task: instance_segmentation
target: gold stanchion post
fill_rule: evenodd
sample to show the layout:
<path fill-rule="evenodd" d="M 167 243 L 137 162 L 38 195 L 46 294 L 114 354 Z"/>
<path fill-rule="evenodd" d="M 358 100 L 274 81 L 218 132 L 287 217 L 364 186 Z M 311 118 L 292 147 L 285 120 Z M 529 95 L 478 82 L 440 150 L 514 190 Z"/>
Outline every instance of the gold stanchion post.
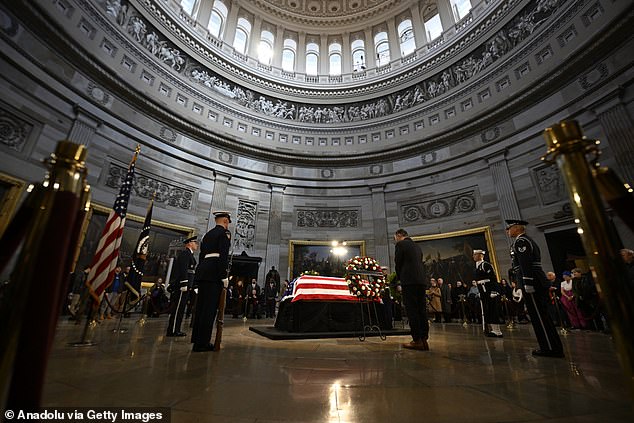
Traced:
<path fill-rule="evenodd" d="M 49 173 L 44 182 L 36 185 L 25 201 L 25 209 L 33 211 L 28 222 L 21 222 L 28 225 L 23 237 L 24 241 L 12 273 L 6 295 L 11 300 L 3 303 L 0 308 L 0 362 L 0 398 L 11 408 L 33 408 L 39 406 L 44 375 L 59 313 L 59 304 L 66 291 L 66 286 L 81 225 L 78 221 L 81 210 L 87 200 L 85 188 L 85 146 L 66 141 L 60 141 L 55 151 L 47 161 Z"/>
<path fill-rule="evenodd" d="M 594 155 L 593 166 L 598 167 L 596 160 L 599 154 L 598 141 L 584 137 L 577 121 L 564 121 L 544 130 L 548 148 L 546 155 L 541 159 L 556 162 L 566 182 L 574 216 L 590 265 L 590 269 L 595 280 L 602 303 L 606 307 L 618 355 L 630 383 L 630 394 L 634 399 L 634 307 L 634 292 L 627 278 L 627 272 L 619 252 L 619 245 L 608 225 L 608 219 L 593 175 L 594 171 L 586 159 L 588 154 Z"/>

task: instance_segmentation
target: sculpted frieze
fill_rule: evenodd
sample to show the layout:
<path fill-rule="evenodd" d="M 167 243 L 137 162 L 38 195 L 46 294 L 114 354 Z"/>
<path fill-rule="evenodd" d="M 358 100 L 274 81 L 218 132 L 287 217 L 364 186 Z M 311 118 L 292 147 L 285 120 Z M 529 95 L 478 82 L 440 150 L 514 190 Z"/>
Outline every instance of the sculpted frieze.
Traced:
<path fill-rule="evenodd" d="M 314 210 L 297 210 L 297 227 L 338 228 L 356 228 L 359 224 L 359 214 L 358 210 L 319 209 Z"/>
<path fill-rule="evenodd" d="M 532 170 L 534 184 L 540 199 L 543 205 L 548 205 L 562 201 L 567 199 L 566 187 L 562 176 L 556 164 L 551 164 L 544 166 L 538 166 Z"/>
<path fill-rule="evenodd" d="M 12 150 L 21 152 L 34 126 L 11 113 L 7 111 L 0 109 L 0 143 Z"/>
<path fill-rule="evenodd" d="M 254 247 L 255 243 L 257 209 L 257 202 L 243 200 L 239 200 L 236 222 L 234 240 L 235 244 L 234 251 L 237 254 L 242 251 L 252 251 Z"/>
<path fill-rule="evenodd" d="M 116 0 L 107 0 L 103 5 L 107 15 L 112 17 L 118 25 L 128 33 L 136 43 L 140 44 L 149 52 L 163 62 L 178 72 L 182 71 L 186 62 L 186 56 L 179 51 L 171 41 L 159 33 L 130 5 L 126 1 Z"/>
<path fill-rule="evenodd" d="M 134 195 L 144 198 L 149 199 L 155 194 L 155 203 L 187 210 L 191 209 L 195 192 L 195 190 L 181 187 L 155 177 L 145 174 L 137 168 L 134 179 L 132 190 Z M 106 186 L 117 189 L 121 186 L 127 173 L 127 167 L 114 163 L 110 163 L 105 182 Z"/>
<path fill-rule="evenodd" d="M 401 221 L 405 223 L 420 223 L 432 219 L 449 217 L 454 215 L 470 213 L 478 209 L 476 190 L 469 190 L 471 191 L 462 192 L 406 204 L 400 205 L 400 209 Z"/>

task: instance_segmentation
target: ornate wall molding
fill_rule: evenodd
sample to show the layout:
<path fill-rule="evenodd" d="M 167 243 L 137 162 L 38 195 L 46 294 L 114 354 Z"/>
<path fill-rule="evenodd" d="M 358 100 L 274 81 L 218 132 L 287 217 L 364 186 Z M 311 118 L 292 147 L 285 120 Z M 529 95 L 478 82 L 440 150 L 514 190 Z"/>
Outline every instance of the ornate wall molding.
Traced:
<path fill-rule="evenodd" d="M 134 194 L 142 198 L 148 199 L 152 197 L 153 193 L 156 193 L 155 203 L 160 205 L 174 207 L 185 210 L 192 210 L 194 196 L 196 191 L 192 188 L 184 188 L 156 177 L 140 171 L 137 166 L 132 189 Z M 117 163 L 109 162 L 107 173 L 104 183 L 105 186 L 116 189 L 120 188 L 127 172 L 127 166 L 121 165 Z"/>
<path fill-rule="evenodd" d="M 561 219 L 573 217 L 573 215 L 572 208 L 570 203 L 564 203 L 561 208 L 561 209 L 554 213 L 552 218 L 556 220 Z"/>
<path fill-rule="evenodd" d="M 354 228 L 359 227 L 360 212 L 356 210 L 322 209 L 304 210 L 296 210 L 297 222 L 297 226 L 304 228 Z"/>
<path fill-rule="evenodd" d="M 557 203 L 568 199 L 565 184 L 561 174 L 556 164 L 544 164 L 533 168 L 531 174 L 535 188 L 542 205 L 548 205 Z"/>
<path fill-rule="evenodd" d="M 238 254 L 243 251 L 250 252 L 254 251 L 256 237 L 257 207 L 258 203 L 253 201 L 244 200 L 240 199 L 238 205 L 237 215 L 236 219 L 234 241 L 235 243 L 234 254 Z"/>
<path fill-rule="evenodd" d="M 460 214 L 469 214 L 479 209 L 478 193 L 476 188 L 471 190 L 448 194 L 418 201 L 411 203 L 402 203 L 399 205 L 400 215 L 400 221 L 408 224 L 417 223 L 423 223 L 428 220 L 439 218 L 444 218 Z"/>
<path fill-rule="evenodd" d="M 579 78 L 579 83 L 584 90 L 591 88 L 591 87 L 607 77 L 609 73 L 608 67 L 604 63 L 600 63 Z"/>
<path fill-rule="evenodd" d="M 18 152 L 22 152 L 29 137 L 33 131 L 34 125 L 6 110 L 0 108 L 0 143 L 10 149 Z"/>

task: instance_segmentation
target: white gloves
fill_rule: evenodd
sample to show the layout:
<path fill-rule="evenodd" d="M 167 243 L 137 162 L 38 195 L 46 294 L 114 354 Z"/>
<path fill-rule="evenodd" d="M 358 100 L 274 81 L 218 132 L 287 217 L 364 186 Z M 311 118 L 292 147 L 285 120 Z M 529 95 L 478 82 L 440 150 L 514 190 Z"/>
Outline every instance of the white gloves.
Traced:
<path fill-rule="evenodd" d="M 490 293 L 490 297 L 492 298 L 496 298 L 499 294 L 500 293 L 494 291 Z"/>
<path fill-rule="evenodd" d="M 198 288 L 194 288 L 194 291 L 197 295 L 198 293 Z"/>
<path fill-rule="evenodd" d="M 534 294 L 536 292 L 534 287 L 531 285 L 525 284 L 524 287 L 526 292 L 530 294 Z"/>
<path fill-rule="evenodd" d="M 223 279 L 222 280 L 222 281 L 224 288 L 227 288 L 229 283 L 229 279 L 227 278 Z"/>
<path fill-rule="evenodd" d="M 188 290 L 187 286 L 182 286 L 184 287 L 180 287 L 180 291 L 182 292 L 186 292 Z"/>

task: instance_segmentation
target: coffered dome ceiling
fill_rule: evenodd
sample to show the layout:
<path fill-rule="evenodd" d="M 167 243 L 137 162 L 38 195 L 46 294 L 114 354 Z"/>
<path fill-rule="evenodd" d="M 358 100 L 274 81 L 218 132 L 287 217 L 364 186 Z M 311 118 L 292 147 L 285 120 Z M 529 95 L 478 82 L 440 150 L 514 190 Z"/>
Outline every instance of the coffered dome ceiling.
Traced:
<path fill-rule="evenodd" d="M 274 15 L 286 21 L 312 25 L 334 25 L 352 22 L 363 21 L 388 11 L 401 4 L 412 3 L 405 0 L 246 0 L 246 2 L 255 6 L 266 14 Z"/>

